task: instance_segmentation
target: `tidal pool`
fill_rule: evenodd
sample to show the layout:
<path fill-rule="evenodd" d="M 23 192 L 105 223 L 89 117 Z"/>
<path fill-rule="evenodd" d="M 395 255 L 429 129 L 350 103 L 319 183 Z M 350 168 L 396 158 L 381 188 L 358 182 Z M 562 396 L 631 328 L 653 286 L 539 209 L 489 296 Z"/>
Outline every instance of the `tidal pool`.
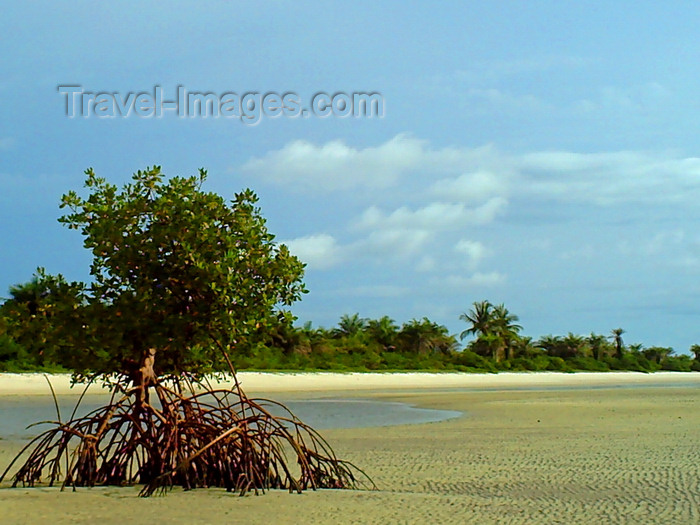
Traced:
<path fill-rule="evenodd" d="M 351 428 L 385 426 L 434 422 L 461 416 L 463 412 L 420 408 L 405 403 L 355 399 L 320 399 L 306 400 L 300 399 L 288 400 L 280 399 L 301 421 L 317 429 Z M 0 397 L 0 439 L 13 440 L 30 438 L 50 427 L 44 424 L 26 428 L 31 424 L 42 421 L 57 421 L 56 409 L 53 400 L 50 396 L 15 396 L 11 397 Z M 78 417 L 84 415 L 108 403 L 108 398 L 103 395 L 88 395 L 83 400 L 77 412 Z M 78 396 L 59 397 L 59 406 L 63 422 L 70 418 Z M 285 414 L 278 407 L 270 406 L 271 412 L 277 415 Z"/>

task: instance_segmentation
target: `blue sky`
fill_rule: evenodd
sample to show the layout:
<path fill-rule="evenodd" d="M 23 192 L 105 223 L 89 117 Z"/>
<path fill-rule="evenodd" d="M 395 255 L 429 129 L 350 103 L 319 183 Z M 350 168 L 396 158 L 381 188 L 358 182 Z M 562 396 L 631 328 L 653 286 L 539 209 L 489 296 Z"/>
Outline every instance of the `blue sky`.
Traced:
<path fill-rule="evenodd" d="M 293 310 L 300 320 L 331 327 L 342 314 L 358 312 L 365 317 L 391 316 L 399 322 L 426 316 L 458 333 L 464 327 L 457 317 L 479 299 L 502 302 L 520 317 L 527 335 L 602 332 L 623 326 L 626 342 L 670 346 L 681 352 L 700 340 L 700 210 L 700 40 L 697 35 L 700 4 L 685 1 L 662 7 L 656 2 L 445 2 L 409 8 L 405 2 L 354 2 L 312 3 L 177 2 L 166 11 L 154 3 L 14 3 L 0 19 L 0 296 L 14 283 L 28 281 L 37 265 L 72 279 L 88 280 L 90 259 L 80 235 L 57 224 L 59 196 L 71 189 L 80 189 L 88 166 L 114 183 L 126 182 L 134 171 L 159 163 L 168 175 L 190 175 L 202 166 L 209 170 L 208 189 L 229 196 L 247 186 L 258 192 L 270 230 L 308 264 L 306 280 L 310 292 Z M 119 93 L 150 91 L 158 84 L 169 95 L 184 85 L 189 91 L 297 93 L 304 102 L 317 92 L 380 92 L 385 101 L 383 118 L 263 118 L 255 127 L 227 118 L 178 118 L 173 112 L 160 118 L 68 118 L 57 85 L 81 85 L 85 91 Z"/>

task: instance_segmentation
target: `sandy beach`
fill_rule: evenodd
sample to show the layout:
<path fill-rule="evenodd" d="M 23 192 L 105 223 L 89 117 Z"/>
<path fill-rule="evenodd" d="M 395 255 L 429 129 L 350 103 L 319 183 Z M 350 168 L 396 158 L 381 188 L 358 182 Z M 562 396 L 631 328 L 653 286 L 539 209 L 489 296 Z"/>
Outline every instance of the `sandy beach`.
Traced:
<path fill-rule="evenodd" d="M 538 523 L 587 524 L 591 523 L 688 524 L 700 522 L 700 448 L 697 444 L 700 421 L 700 374 L 657 373 L 525 374 L 472 375 L 458 374 L 273 374 L 241 373 L 240 379 L 249 394 L 277 393 L 279 397 L 323 398 L 332 396 L 405 402 L 421 407 L 462 411 L 463 417 L 434 423 L 385 427 L 327 430 L 323 432 L 338 454 L 366 470 L 379 487 L 379 491 L 312 491 L 299 495 L 275 491 L 259 496 L 239 497 L 218 490 L 174 491 L 165 497 L 138 499 L 138 488 L 95 488 L 61 493 L 54 488 L 10 489 L 6 481 L 0 489 L 0 515 L 3 523 L 198 523 L 477 523 Z M 48 395 L 48 388 L 44 376 L 0 374 L 0 395 Z M 21 443 L 0 439 L 0 466 L 3 470 Z M 59 396 L 72 392 L 65 375 L 50 379 Z"/>
<path fill-rule="evenodd" d="M 497 374 L 435 373 L 361 373 L 247 372 L 238 373 L 238 380 L 248 394 L 267 393 L 298 393 L 340 391 L 411 390 L 463 388 L 477 389 L 591 386 L 596 387 L 605 386 L 658 385 L 700 383 L 700 373 L 659 372 L 651 374 L 631 372 L 589 372 L 575 373 L 537 372 L 505 372 Z M 80 385 L 71 387 L 70 374 L 22 374 L 0 373 L 0 395 L 51 395 L 48 379 L 57 395 L 78 395 L 83 391 Z M 96 384 L 91 387 L 91 393 L 99 392 L 100 386 Z M 227 385 L 231 379 L 226 379 L 213 385 Z"/>

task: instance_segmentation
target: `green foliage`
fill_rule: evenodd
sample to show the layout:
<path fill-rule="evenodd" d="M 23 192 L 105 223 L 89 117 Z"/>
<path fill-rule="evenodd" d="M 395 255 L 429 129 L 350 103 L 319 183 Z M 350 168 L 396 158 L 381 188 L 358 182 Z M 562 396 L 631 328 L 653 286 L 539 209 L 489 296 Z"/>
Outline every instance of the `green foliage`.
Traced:
<path fill-rule="evenodd" d="M 65 362 L 69 347 L 66 341 L 72 333 L 80 330 L 80 325 L 70 321 L 77 319 L 76 312 L 84 305 L 84 286 L 80 283 L 68 283 L 61 275 L 53 276 L 46 274 L 43 268 L 38 268 L 31 280 L 27 283 L 15 285 L 10 288 L 11 297 L 4 302 L 0 308 L 0 367 L 8 370 L 51 370 L 62 369 L 60 364 Z"/>
<path fill-rule="evenodd" d="M 546 370 L 553 371 L 568 372 L 572 370 L 567 364 L 565 360 L 559 357 L 550 357 Z"/>
<path fill-rule="evenodd" d="M 647 360 L 652 361 L 659 365 L 664 361 L 668 359 L 673 353 L 673 349 L 669 347 L 662 347 L 654 346 L 641 350 L 641 353 Z"/>
<path fill-rule="evenodd" d="M 516 371 L 542 371 L 551 369 L 550 366 L 550 357 L 545 355 L 540 355 L 533 357 L 521 357 L 517 358 L 512 361 L 511 370 Z"/>
<path fill-rule="evenodd" d="M 10 372 L 21 371 L 26 368 L 31 369 L 35 363 L 32 363 L 26 350 L 16 342 L 5 332 L 0 335 L 0 371 L 5 372 Z"/>
<path fill-rule="evenodd" d="M 397 341 L 399 329 L 394 320 L 384 315 L 382 318 L 375 320 L 369 320 L 366 329 L 367 334 L 370 340 L 380 345 L 385 349 L 395 348 Z"/>
<path fill-rule="evenodd" d="M 592 357 L 576 357 L 569 360 L 568 363 L 569 367 L 575 370 L 586 371 L 591 371 L 604 372 L 610 370 L 609 366 L 606 362 L 595 359 Z"/>
<path fill-rule="evenodd" d="M 660 364 L 662 370 L 684 372 L 689 372 L 693 370 L 693 366 L 694 360 L 690 356 L 686 355 L 670 355 L 663 359 Z"/>
<path fill-rule="evenodd" d="M 591 356 L 596 360 L 602 360 L 605 356 L 610 355 L 614 351 L 612 346 L 604 335 L 592 333 L 586 338 L 587 344 L 591 351 Z"/>
<path fill-rule="evenodd" d="M 360 315 L 356 313 L 352 315 L 342 315 L 337 328 L 333 331 L 333 335 L 339 338 L 346 337 L 359 337 L 367 327 L 367 320 L 358 316 Z"/>
<path fill-rule="evenodd" d="M 160 373 L 205 372 L 219 368 L 220 349 L 232 350 L 238 369 L 369 371 L 396 370 L 453 370 L 469 372 L 526 371 L 700 371 L 700 344 L 690 348 L 695 356 L 675 355 L 672 348 L 622 344 L 620 328 L 609 338 L 601 334 L 556 336 L 546 335 L 535 341 L 519 334 L 520 327 L 505 307 L 481 301 L 461 319 L 471 319 L 472 327 L 462 333 L 478 335 L 461 352 L 447 328 L 424 318 L 405 322 L 400 328 L 391 318 L 365 319 L 356 314 L 342 316 L 333 330 L 313 326 L 293 327 L 291 314 L 274 307 L 288 303 L 304 291 L 300 281 L 302 265 L 283 248 L 274 245 L 250 193 L 238 196 L 230 209 L 219 197 L 199 191 L 200 179 L 174 179 L 167 185 L 159 181 L 147 219 L 127 210 L 144 210 L 144 204 L 134 204 L 144 190 L 142 181 L 124 195 L 94 182 L 94 192 L 112 195 L 111 207 L 118 203 L 122 211 L 106 213 L 105 221 L 118 222 L 127 230 L 119 235 L 111 223 L 101 230 L 93 208 L 83 202 L 80 216 L 89 247 L 102 253 L 94 270 L 99 279 L 88 289 L 80 283 L 67 283 L 62 276 L 53 277 L 39 269 L 30 282 L 10 288 L 11 296 L 0 308 L 0 371 L 59 370 L 71 369 L 80 373 L 124 373 L 125 362 L 138 362 L 144 348 L 158 345 Z M 156 220 L 166 208 L 164 198 L 170 203 L 167 226 Z M 217 209 L 213 216 L 197 217 L 197 207 Z M 222 271 L 222 262 L 245 274 L 242 278 Z M 228 234 L 206 229 L 207 217 L 213 221 Z M 188 236 L 193 220 L 201 235 Z M 173 184 L 185 202 L 181 203 L 168 186 Z M 268 271 L 271 266 L 287 275 L 281 277 Z M 196 236 L 200 252 L 191 251 Z M 78 223 L 78 216 L 72 216 L 67 222 Z M 154 284 L 149 289 L 147 275 Z"/>
<path fill-rule="evenodd" d="M 431 321 L 424 317 L 421 321 L 414 319 L 404 324 L 397 336 L 397 344 L 403 352 L 418 355 L 429 353 L 439 353 L 446 354 L 453 350 L 456 346 L 456 341 L 453 336 L 449 335 L 447 328 Z"/>
<path fill-rule="evenodd" d="M 586 338 L 570 333 L 565 337 L 553 336 L 544 336 L 537 342 L 537 346 L 547 352 L 547 354 L 564 359 L 574 359 L 587 356 L 591 353 Z"/>
<path fill-rule="evenodd" d="M 455 354 L 454 361 L 455 364 L 464 366 L 473 369 L 483 370 L 495 373 L 496 369 L 491 361 L 467 349 L 466 349 L 461 352 Z"/>
<path fill-rule="evenodd" d="M 614 341 L 615 349 L 616 349 L 615 354 L 616 359 L 623 359 L 624 343 L 621 335 L 625 333 L 625 330 L 621 328 L 616 328 L 611 331 L 610 339 Z"/>
<path fill-rule="evenodd" d="M 624 354 L 621 358 L 613 357 L 609 357 L 604 360 L 607 363 L 611 370 L 623 370 L 643 372 L 652 372 L 658 369 L 657 365 L 649 360 L 641 354 Z"/>
<path fill-rule="evenodd" d="M 508 360 L 512 358 L 519 339 L 519 331 L 523 328 L 516 323 L 518 317 L 510 313 L 504 304 L 494 305 L 487 301 L 474 302 L 470 311 L 461 315 L 460 319 L 472 325 L 460 334 L 460 339 L 464 339 L 469 335 L 476 335 L 477 339 L 471 344 L 471 350 L 483 356 L 490 356 L 497 362 L 503 359 Z"/>
<path fill-rule="evenodd" d="M 692 354 L 693 354 L 694 358 L 694 360 L 700 362 L 700 345 L 698 344 L 693 344 L 689 349 Z"/>
<path fill-rule="evenodd" d="M 92 252 L 91 274 L 93 278 L 83 311 L 86 329 L 73 334 L 72 345 L 83 350 L 70 356 L 69 366 L 79 374 L 127 374 L 131 366 L 141 363 L 149 348 L 157 351 L 156 369 L 159 374 L 206 373 L 222 366 L 222 352 L 253 344 L 257 336 L 276 323 L 289 320 L 289 314 L 275 312 L 277 307 L 290 305 L 305 292 L 302 282 L 303 264 L 282 245 L 275 244 L 255 203 L 258 197 L 250 190 L 237 193 L 230 205 L 219 195 L 202 191 L 207 172 L 186 178 L 176 177 L 166 181 L 158 166 L 135 173 L 132 182 L 120 190 L 88 170 L 85 185 L 91 193 L 86 199 L 72 191 L 63 196 L 61 206 L 71 210 L 58 221 L 84 234 L 84 246 Z"/>

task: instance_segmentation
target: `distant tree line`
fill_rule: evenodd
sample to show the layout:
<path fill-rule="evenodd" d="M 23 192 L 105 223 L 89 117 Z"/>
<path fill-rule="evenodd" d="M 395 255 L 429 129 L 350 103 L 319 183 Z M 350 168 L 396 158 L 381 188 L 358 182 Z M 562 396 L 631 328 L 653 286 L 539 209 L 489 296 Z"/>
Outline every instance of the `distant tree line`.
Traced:
<path fill-rule="evenodd" d="M 359 314 L 343 315 L 335 327 L 328 329 L 311 325 L 294 326 L 289 318 L 281 317 L 277 323 L 263 328 L 236 352 L 237 369 L 274 370 L 335 370 L 339 371 L 398 370 L 447 370 L 471 372 L 524 371 L 595 371 L 624 370 L 650 372 L 661 370 L 684 371 L 700 371 L 700 344 L 689 348 L 692 355 L 676 354 L 672 348 L 625 343 L 622 328 L 613 329 L 609 335 L 596 334 L 578 335 L 572 333 L 562 336 L 546 335 L 536 339 L 521 335 L 517 317 L 504 306 L 482 301 L 474 303 L 469 311 L 459 317 L 467 326 L 457 338 L 447 328 L 426 318 L 411 320 L 400 325 L 387 316 L 376 319 L 361 318 Z M 76 359 L 74 346 L 66 344 L 69 332 L 82 329 L 79 320 L 68 322 L 72 317 L 66 313 L 79 307 L 83 298 L 83 283 L 69 283 L 61 276 L 52 276 L 39 269 L 30 282 L 10 287 L 10 296 L 0 304 L 0 371 L 71 371 Z M 61 323 L 53 322 L 60 317 Z"/>

